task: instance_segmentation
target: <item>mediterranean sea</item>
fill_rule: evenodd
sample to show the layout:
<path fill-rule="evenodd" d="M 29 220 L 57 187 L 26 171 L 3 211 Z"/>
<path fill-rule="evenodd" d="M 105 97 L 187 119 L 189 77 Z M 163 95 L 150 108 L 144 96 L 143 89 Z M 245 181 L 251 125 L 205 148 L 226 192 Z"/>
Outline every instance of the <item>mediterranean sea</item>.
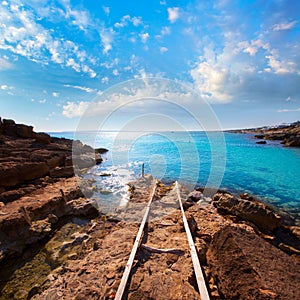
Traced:
<path fill-rule="evenodd" d="M 101 132 L 97 134 L 93 132 L 56 132 L 50 134 L 57 137 L 74 138 L 79 140 L 96 148 L 106 148 L 110 151 L 103 155 L 103 163 L 91 169 L 86 176 L 95 179 L 102 190 L 102 197 L 108 201 L 117 201 L 125 195 L 127 190 L 126 184 L 140 176 L 143 163 L 145 168 L 145 173 L 149 173 L 164 181 L 172 181 L 177 180 L 189 186 L 203 186 L 226 189 L 232 192 L 242 193 L 249 193 L 279 209 L 295 212 L 300 212 L 300 149 L 283 147 L 279 142 L 268 141 L 263 145 L 257 144 L 252 134 L 245 134 L 222 132 L 150 132 Z"/>

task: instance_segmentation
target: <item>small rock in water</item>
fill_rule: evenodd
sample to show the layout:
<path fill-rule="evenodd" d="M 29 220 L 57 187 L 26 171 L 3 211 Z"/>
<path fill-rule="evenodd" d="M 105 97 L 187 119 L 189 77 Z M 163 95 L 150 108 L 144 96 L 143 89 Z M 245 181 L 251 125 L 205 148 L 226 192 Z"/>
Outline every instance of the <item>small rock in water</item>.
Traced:
<path fill-rule="evenodd" d="M 113 191 L 102 189 L 100 189 L 100 193 L 104 195 L 111 194 L 112 192 Z"/>
<path fill-rule="evenodd" d="M 197 202 L 202 199 L 203 199 L 203 195 L 202 192 L 196 190 L 192 191 L 188 196 L 188 199 L 194 201 L 192 202 Z"/>
<path fill-rule="evenodd" d="M 103 177 L 107 177 L 113 175 L 110 173 L 102 173 L 98 176 Z"/>

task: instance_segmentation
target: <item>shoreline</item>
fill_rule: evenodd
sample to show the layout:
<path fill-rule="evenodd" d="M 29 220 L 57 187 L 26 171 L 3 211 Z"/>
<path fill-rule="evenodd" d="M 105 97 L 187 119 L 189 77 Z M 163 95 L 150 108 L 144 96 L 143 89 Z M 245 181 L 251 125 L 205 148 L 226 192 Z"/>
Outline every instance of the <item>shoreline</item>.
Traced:
<path fill-rule="evenodd" d="M 289 125 L 285 125 L 272 127 L 262 127 L 245 129 L 231 130 L 225 132 L 238 133 L 246 133 L 254 134 L 255 139 L 262 140 L 257 142 L 261 144 L 266 144 L 266 141 L 278 141 L 282 144 L 287 147 L 296 147 L 296 148 L 300 147 L 300 120 Z"/>

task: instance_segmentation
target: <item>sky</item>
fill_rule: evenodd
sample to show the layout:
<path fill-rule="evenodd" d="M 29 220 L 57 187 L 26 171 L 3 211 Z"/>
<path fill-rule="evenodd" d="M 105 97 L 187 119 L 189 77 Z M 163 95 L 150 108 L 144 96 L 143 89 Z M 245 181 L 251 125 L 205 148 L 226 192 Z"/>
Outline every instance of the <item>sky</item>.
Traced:
<path fill-rule="evenodd" d="M 72 131 L 78 128 L 80 117 L 88 112 L 103 119 L 121 106 L 127 106 L 122 115 L 130 116 L 130 120 L 115 116 L 110 122 L 111 130 L 136 118 L 156 113 L 181 123 L 184 117 L 180 109 L 174 109 L 173 103 L 191 113 L 201 110 L 203 105 L 208 106 L 215 115 L 221 129 L 242 128 L 293 122 L 300 119 L 300 1 L 288 0 L 257 0 L 181 1 L 153 0 L 149 1 L 75 0 L 0 0 L 0 117 L 14 119 L 19 123 L 32 124 L 37 131 Z M 169 101 L 168 105 L 152 101 L 130 102 L 135 98 L 155 97 Z M 146 78 L 161 78 L 160 92 L 156 91 Z M 166 79 L 187 89 L 165 87 Z M 135 86 L 128 93 L 124 87 L 131 86 Z"/>

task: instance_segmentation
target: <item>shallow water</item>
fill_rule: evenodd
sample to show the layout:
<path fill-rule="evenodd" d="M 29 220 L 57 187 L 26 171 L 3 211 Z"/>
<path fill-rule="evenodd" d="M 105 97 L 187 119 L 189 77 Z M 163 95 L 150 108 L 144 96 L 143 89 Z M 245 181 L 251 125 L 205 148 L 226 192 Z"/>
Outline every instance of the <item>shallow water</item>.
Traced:
<path fill-rule="evenodd" d="M 103 147 L 110 150 L 107 154 L 103 155 L 104 161 L 101 165 L 90 170 L 88 176 L 96 179 L 101 190 L 98 195 L 103 201 L 112 205 L 125 198 L 127 192 L 126 183 L 141 175 L 141 165 L 145 163 L 145 172 L 163 180 L 178 180 L 183 183 L 188 184 L 192 187 L 196 185 L 225 188 L 234 191 L 251 193 L 278 208 L 298 212 L 300 208 L 300 148 L 285 148 L 280 143 L 268 141 L 266 145 L 258 145 L 252 135 L 214 132 L 210 133 L 200 132 L 164 132 L 158 133 L 136 132 L 102 132 L 97 134 L 93 132 L 68 133 L 63 133 L 51 133 L 55 136 L 78 139 L 96 148 Z M 112 174 L 109 176 L 99 176 L 104 173 Z"/>
<path fill-rule="evenodd" d="M 87 219 L 77 218 L 67 218 L 62 226 L 54 232 L 53 236 L 45 243 L 34 245 L 34 249 L 29 247 L 24 253 L 23 256 L 15 260 L 7 261 L 5 265 L 0 272 L 0 300 L 17 299 L 29 299 L 38 292 L 40 287 L 47 281 L 47 277 L 52 271 L 65 262 L 72 256 L 76 255 L 76 251 L 80 245 L 72 245 L 73 235 L 79 232 L 83 226 L 90 221 Z"/>

